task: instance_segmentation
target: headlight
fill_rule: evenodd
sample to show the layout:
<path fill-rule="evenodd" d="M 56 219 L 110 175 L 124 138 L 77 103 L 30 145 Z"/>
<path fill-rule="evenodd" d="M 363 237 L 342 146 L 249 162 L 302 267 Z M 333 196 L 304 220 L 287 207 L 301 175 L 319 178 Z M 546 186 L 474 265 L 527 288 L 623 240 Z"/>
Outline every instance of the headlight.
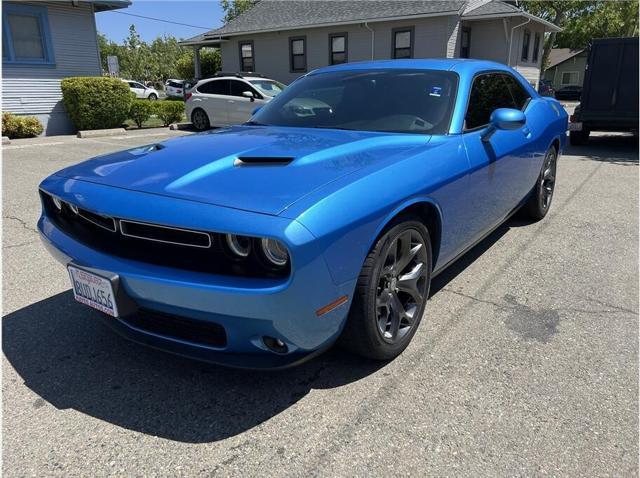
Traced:
<path fill-rule="evenodd" d="M 251 240 L 249 237 L 236 235 L 232 234 L 226 234 L 226 241 L 227 245 L 231 251 L 237 256 L 243 258 L 248 257 L 251 250 Z"/>
<path fill-rule="evenodd" d="M 62 209 L 62 201 L 58 198 L 55 196 L 50 196 L 54 205 L 58 211 L 61 211 Z"/>
<path fill-rule="evenodd" d="M 76 205 L 69 203 L 67 203 L 67 204 L 72 212 L 75 214 L 78 214 L 78 207 Z"/>
<path fill-rule="evenodd" d="M 267 260 L 274 266 L 281 267 L 287 264 L 288 258 L 288 253 L 286 247 L 279 241 L 274 239 L 266 238 L 261 239 L 261 248 Z"/>

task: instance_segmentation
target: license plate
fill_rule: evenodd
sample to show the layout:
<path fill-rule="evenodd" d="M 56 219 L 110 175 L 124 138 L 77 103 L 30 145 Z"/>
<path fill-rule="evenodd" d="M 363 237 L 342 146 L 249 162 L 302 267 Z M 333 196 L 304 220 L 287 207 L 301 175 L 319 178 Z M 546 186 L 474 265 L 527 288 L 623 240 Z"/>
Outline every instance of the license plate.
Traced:
<path fill-rule="evenodd" d="M 569 131 L 582 131 L 582 124 L 581 122 L 578 122 L 574 123 L 569 123 Z"/>
<path fill-rule="evenodd" d="M 118 317 L 118 311 L 114 293 L 111 281 L 105 278 L 78 268 L 68 265 L 68 269 L 71 281 L 75 300 L 96 309 L 113 317 Z"/>

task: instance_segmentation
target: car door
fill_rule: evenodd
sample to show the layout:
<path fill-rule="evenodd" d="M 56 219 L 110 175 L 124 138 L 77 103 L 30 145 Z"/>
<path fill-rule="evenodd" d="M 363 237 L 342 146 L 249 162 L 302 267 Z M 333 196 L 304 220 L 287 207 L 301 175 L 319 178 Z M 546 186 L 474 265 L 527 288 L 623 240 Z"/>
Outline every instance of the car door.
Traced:
<path fill-rule="evenodd" d="M 130 81 L 132 82 L 128 82 L 130 87 L 131 91 L 133 91 L 137 98 L 144 98 L 144 94 L 145 90 L 144 86 L 136 82 Z"/>
<path fill-rule="evenodd" d="M 216 79 L 201 84 L 196 87 L 197 94 L 194 94 L 191 99 L 194 109 L 198 107 L 202 108 L 207 113 L 211 125 L 225 125 L 230 124 L 228 112 L 228 104 L 230 89 L 230 80 L 226 79 Z"/>
<path fill-rule="evenodd" d="M 463 133 L 463 140 L 471 168 L 468 195 L 468 203 L 475 213 L 466 226 L 470 235 L 480 235 L 492 228 L 512 211 L 533 187 L 530 170 L 532 166 L 530 151 L 531 133 L 527 124 L 523 127 L 515 130 L 496 130 L 487 143 L 482 139 L 487 130 L 491 113 L 497 108 L 512 108 L 525 110 L 530 98 L 526 91 L 519 83 L 513 76 L 501 72 L 482 73 L 475 77 L 470 91 L 465 119 L 465 129 Z"/>
<path fill-rule="evenodd" d="M 232 124 L 241 124 L 249 120 L 254 110 L 267 102 L 263 100 L 263 96 L 259 93 L 250 85 L 244 81 L 236 80 L 230 80 L 230 97 L 228 101 L 228 106 L 229 122 Z M 247 91 L 253 94 L 253 99 L 242 95 Z"/>

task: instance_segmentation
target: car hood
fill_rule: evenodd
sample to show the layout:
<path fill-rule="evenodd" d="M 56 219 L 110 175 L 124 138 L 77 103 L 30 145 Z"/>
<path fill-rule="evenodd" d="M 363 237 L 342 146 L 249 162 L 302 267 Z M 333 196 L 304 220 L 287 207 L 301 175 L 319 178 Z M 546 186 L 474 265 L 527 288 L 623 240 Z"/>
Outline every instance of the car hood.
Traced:
<path fill-rule="evenodd" d="M 380 166 L 399 159 L 410 150 L 425 145 L 431 138 L 425 134 L 418 135 L 301 128 L 250 126 L 238 126 L 178 138 L 157 144 L 139 147 L 99 157 L 62 170 L 56 174 L 64 177 L 111 186 L 273 215 L 277 215 L 305 195 L 341 177 L 365 168 Z"/>

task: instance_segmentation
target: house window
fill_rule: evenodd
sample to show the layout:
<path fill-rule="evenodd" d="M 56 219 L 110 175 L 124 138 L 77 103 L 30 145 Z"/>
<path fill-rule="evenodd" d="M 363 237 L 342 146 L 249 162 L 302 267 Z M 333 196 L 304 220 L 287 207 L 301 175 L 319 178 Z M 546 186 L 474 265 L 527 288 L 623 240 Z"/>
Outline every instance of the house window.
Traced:
<path fill-rule="evenodd" d="M 470 46 L 471 28 L 463 28 L 461 35 L 461 41 L 460 58 L 470 58 Z"/>
<path fill-rule="evenodd" d="M 338 64 L 347 63 L 347 33 L 337 33 L 335 34 L 329 34 L 329 49 L 330 55 L 329 60 L 329 64 L 333 65 Z"/>
<path fill-rule="evenodd" d="M 536 32 L 534 38 L 533 50 L 532 57 L 532 62 L 537 63 L 539 58 L 540 41 L 541 39 L 540 33 Z"/>
<path fill-rule="evenodd" d="M 578 85 L 579 83 L 579 72 L 575 71 L 577 72 L 564 72 L 562 73 L 561 82 L 562 85 Z"/>
<path fill-rule="evenodd" d="M 530 31 L 525 29 L 523 35 L 522 51 L 521 58 L 522 61 L 528 61 L 529 57 L 530 41 L 531 34 Z"/>
<path fill-rule="evenodd" d="M 254 49 L 252 41 L 248 41 L 239 43 L 240 55 L 240 63 L 241 71 L 246 72 L 251 72 L 255 71 L 254 62 Z"/>
<path fill-rule="evenodd" d="M 47 8 L 43 6 L 25 5 L 10 3 L 3 3 L 3 63 L 52 65 L 54 61 L 52 45 L 48 22 Z"/>
<path fill-rule="evenodd" d="M 411 58 L 413 57 L 413 43 L 414 31 L 413 26 L 409 28 L 400 28 L 392 30 L 392 56 L 394 59 Z"/>
<path fill-rule="evenodd" d="M 307 68 L 306 51 L 306 37 L 289 37 L 290 61 L 290 72 L 305 72 Z"/>

